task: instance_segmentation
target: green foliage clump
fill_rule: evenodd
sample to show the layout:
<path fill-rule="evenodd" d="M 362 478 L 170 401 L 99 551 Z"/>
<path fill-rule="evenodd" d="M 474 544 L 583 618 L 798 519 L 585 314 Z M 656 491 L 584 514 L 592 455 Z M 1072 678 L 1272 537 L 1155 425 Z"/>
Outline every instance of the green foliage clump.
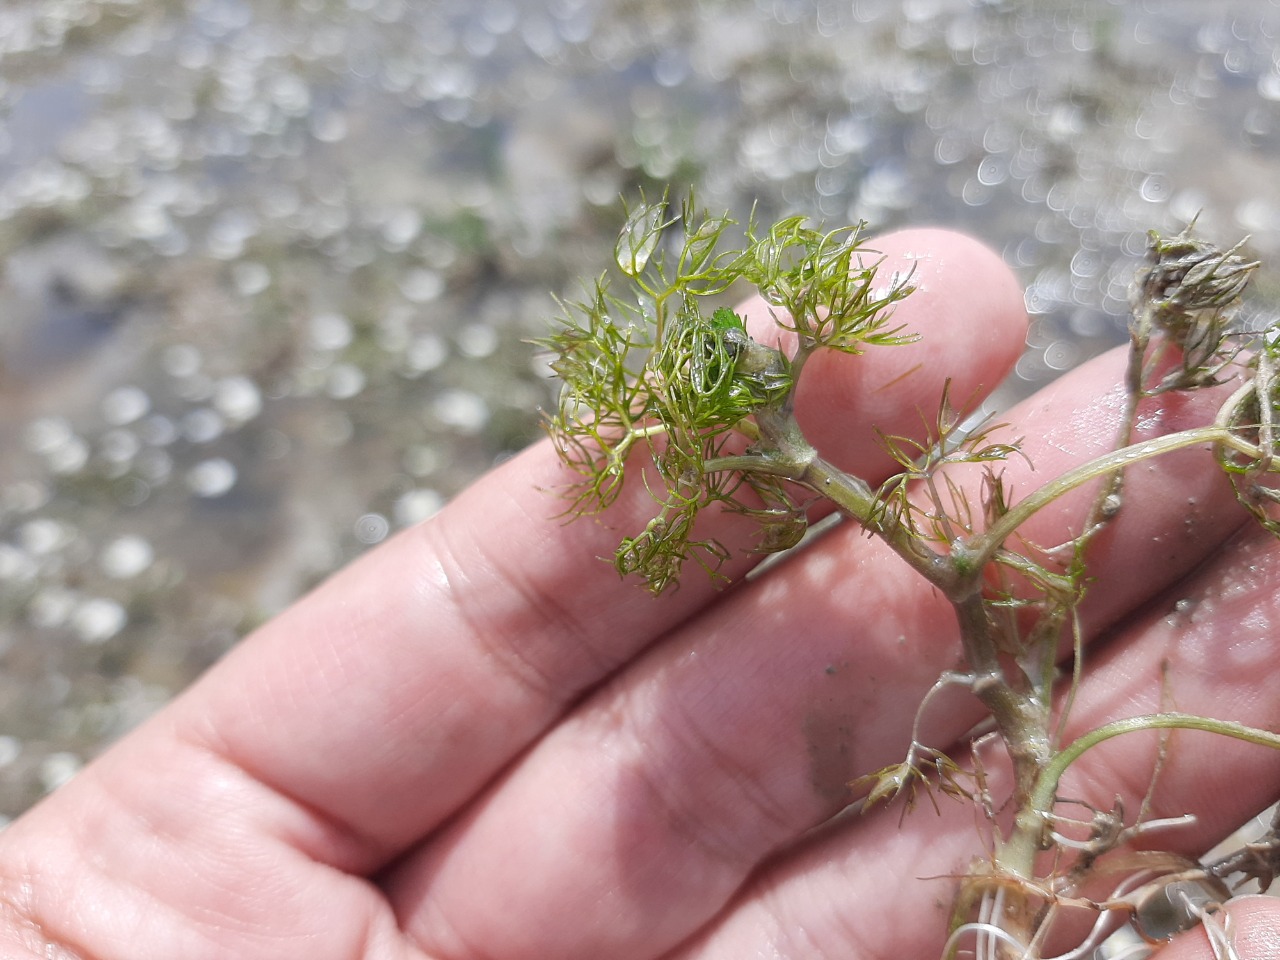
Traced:
<path fill-rule="evenodd" d="M 789 418 L 794 389 L 807 358 L 820 348 L 856 354 L 870 346 L 897 344 L 911 339 L 888 326 L 891 308 L 912 290 L 908 278 L 879 289 L 875 276 L 880 256 L 865 246 L 860 227 L 824 232 L 793 216 L 762 232 L 749 223 L 740 249 L 728 245 L 733 220 L 698 212 L 689 200 L 673 215 L 667 198 L 631 210 L 613 253 L 621 278 L 600 277 L 583 300 L 564 305 L 564 316 L 557 332 L 540 342 L 553 353 L 551 366 L 565 383 L 558 407 L 547 424 L 560 453 L 582 478 L 572 493 L 573 513 L 602 511 L 618 497 L 638 446 L 648 451 L 639 467 L 658 507 L 647 528 L 622 540 L 614 559 L 620 573 L 639 573 L 656 593 L 675 584 L 685 561 L 692 559 L 714 573 L 729 555 L 721 543 L 696 536 L 696 517 L 711 504 L 752 515 L 761 523 L 758 548 L 769 553 L 795 544 L 806 528 L 804 509 L 781 479 L 813 452 L 808 446 L 767 437 L 759 422 Z M 776 312 L 780 334 L 791 334 L 796 346 L 787 351 L 754 339 L 741 316 L 717 302 L 727 291 L 750 283 Z"/>

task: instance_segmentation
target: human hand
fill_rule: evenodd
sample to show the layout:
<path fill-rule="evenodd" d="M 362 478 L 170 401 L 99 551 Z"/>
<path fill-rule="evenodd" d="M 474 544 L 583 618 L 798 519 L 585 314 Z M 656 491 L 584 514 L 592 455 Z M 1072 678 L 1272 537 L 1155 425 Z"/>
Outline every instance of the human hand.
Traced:
<path fill-rule="evenodd" d="M 648 505 L 637 484 L 598 522 L 561 523 L 552 489 L 566 478 L 545 442 L 483 478 L 439 515 L 369 554 L 239 646 L 190 690 L 0 835 L 0 956 L 97 960 L 410 960 L 593 960 L 923 957 L 939 953 L 954 881 L 983 844 L 971 808 L 956 803 L 919 811 L 900 829 L 896 811 L 827 822 L 849 802 L 848 780 L 901 758 L 918 701 L 957 654 L 952 608 L 879 544 L 847 524 L 767 574 L 724 591 L 692 574 L 679 590 L 655 599 L 600 562 Z M 1280 577 L 1273 542 L 1249 528 L 1225 545 L 1245 518 L 1207 455 L 1193 450 L 1130 472 L 1125 509 L 1093 546 L 1095 584 L 1083 608 L 1087 633 L 1100 642 L 1072 716 L 1098 719 L 1157 710 L 1163 687 L 1179 707 L 1276 729 L 1280 715 L 1267 678 Z M 953 398 L 977 396 L 998 382 L 1022 349 L 1023 306 L 1012 277 L 992 254 L 955 235 L 921 230 L 883 238 L 891 260 L 914 255 L 920 286 L 895 316 L 923 336 L 917 345 L 855 357 L 814 357 L 799 399 L 809 436 L 829 457 L 874 479 L 891 469 L 870 428 L 917 435 L 949 376 Z M 1016 493 L 1108 446 L 1118 419 L 1122 358 L 1113 355 L 1071 373 L 1008 415 L 1030 458 L 1005 467 Z M 1159 782 L 1152 816 L 1193 811 L 1201 818 L 1179 838 L 1194 853 L 1276 796 L 1277 761 L 1256 749 L 1180 733 Z M 1148 787 L 1156 744 L 1140 736 L 1098 748 L 1076 764 L 1071 794 L 1108 808 L 1117 792 L 1135 810 Z M 1280 919 L 1270 899 L 1234 904 L 1241 959 L 1276 955 Z M 1142 420 L 1151 433 L 1209 417 L 1203 397 L 1167 397 Z M 1080 517 L 1082 498 L 1069 498 L 1035 518 L 1038 542 L 1057 543 Z M 942 746 L 963 736 L 977 715 L 963 706 L 928 714 L 929 741 Z M 749 544 L 749 523 L 730 515 L 711 518 L 723 542 Z M 1196 930 L 1161 955 L 1173 960 L 1212 956 Z M 732 561 L 736 579 L 755 559 Z"/>

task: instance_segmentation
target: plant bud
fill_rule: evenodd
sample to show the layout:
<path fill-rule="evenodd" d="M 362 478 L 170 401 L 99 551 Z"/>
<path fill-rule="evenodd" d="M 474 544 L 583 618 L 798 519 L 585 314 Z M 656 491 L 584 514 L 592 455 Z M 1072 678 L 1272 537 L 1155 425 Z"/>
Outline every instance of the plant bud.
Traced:
<path fill-rule="evenodd" d="M 1248 261 L 1238 254 L 1241 243 L 1225 251 L 1211 243 L 1192 236 L 1189 227 L 1175 237 L 1166 239 L 1152 231 L 1149 235 L 1146 263 L 1136 277 L 1134 305 L 1137 314 L 1145 303 L 1151 305 L 1154 323 L 1181 345 L 1198 325 L 1196 315 L 1205 311 L 1220 312 L 1234 303 L 1243 292 L 1254 269 L 1259 265 L 1257 261 Z"/>

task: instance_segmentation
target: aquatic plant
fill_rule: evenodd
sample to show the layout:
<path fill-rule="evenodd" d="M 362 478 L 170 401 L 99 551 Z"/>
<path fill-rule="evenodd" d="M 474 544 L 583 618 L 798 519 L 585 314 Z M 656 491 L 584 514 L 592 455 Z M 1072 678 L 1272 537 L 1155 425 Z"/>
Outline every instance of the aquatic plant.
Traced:
<path fill-rule="evenodd" d="M 854 780 L 849 797 L 866 811 L 899 799 L 907 810 L 922 794 L 971 801 L 985 826 L 984 853 L 959 880 L 943 955 L 1000 958 L 1085 957 L 1120 925 L 1135 938 L 1129 957 L 1195 924 L 1203 924 L 1221 957 L 1235 950 L 1214 909 L 1231 895 L 1227 880 L 1255 879 L 1265 886 L 1280 866 L 1278 827 L 1259 841 L 1208 864 L 1159 847 L 1159 830 L 1187 819 L 1152 816 L 1149 809 L 1099 808 L 1061 795 L 1062 778 L 1083 755 L 1112 738 L 1157 730 L 1156 777 L 1166 762 L 1169 730 L 1196 730 L 1267 747 L 1280 747 L 1278 733 L 1171 709 L 1103 722 L 1076 734 L 1083 718 L 1070 715 L 1087 666 L 1079 608 L 1090 584 L 1091 547 L 1126 508 L 1126 470 L 1178 450 L 1209 447 L 1245 510 L 1277 535 L 1280 329 L 1244 332 L 1233 323 L 1234 309 L 1256 266 L 1237 246 L 1224 250 L 1186 230 L 1170 238 L 1151 233 L 1145 262 L 1134 281 L 1122 427 L 1109 450 L 1016 498 L 1004 479 L 1004 465 L 1021 450 L 994 425 L 955 405 L 946 390 L 925 438 L 882 436 L 898 472 L 876 485 L 831 463 L 810 443 L 795 416 L 796 393 L 811 358 L 823 351 L 911 350 L 912 336 L 893 322 L 894 307 L 914 292 L 912 275 L 880 276 L 881 261 L 859 226 L 828 230 L 798 217 L 745 226 L 744 243 L 728 244 L 736 224 L 685 203 L 676 210 L 666 198 L 631 208 L 614 252 L 621 278 L 601 278 L 580 302 L 566 304 L 558 329 L 544 340 L 564 389 L 547 429 L 577 481 L 565 492 L 570 518 L 607 512 L 633 474 L 653 496 L 652 519 L 622 537 L 612 561 L 621 575 L 636 576 L 655 594 L 674 589 L 690 562 L 719 577 L 729 547 L 699 532 L 699 514 L 710 508 L 735 511 L 759 522 L 755 549 L 766 554 L 792 548 L 804 537 L 814 503 L 823 499 L 886 544 L 954 607 L 964 665 L 938 664 L 938 681 L 921 704 L 909 749 L 901 761 Z M 1152 438 L 1135 439 L 1141 403 L 1154 397 L 1203 389 L 1238 382 L 1211 423 Z M 967 742 L 944 751 L 921 740 L 921 718 L 942 689 L 968 690 L 987 712 Z M 1037 546 L 1026 533 L 1027 522 L 1075 490 L 1092 498 L 1074 535 L 1064 543 Z M 773 312 L 776 329 L 763 338 L 719 301 L 745 285 L 758 292 Z M 1008 792 L 997 792 L 976 744 L 1002 743 Z M 1071 918 L 1083 911 L 1093 916 L 1082 932 Z"/>

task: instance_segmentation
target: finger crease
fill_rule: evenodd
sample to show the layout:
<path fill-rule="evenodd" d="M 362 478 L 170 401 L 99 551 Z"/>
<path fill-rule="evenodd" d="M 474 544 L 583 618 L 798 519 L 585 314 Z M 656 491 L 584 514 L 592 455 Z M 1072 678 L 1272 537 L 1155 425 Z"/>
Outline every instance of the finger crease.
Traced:
<path fill-rule="evenodd" d="M 481 556 L 462 563 L 447 531 L 441 529 L 435 552 L 454 608 L 479 650 L 518 684 L 544 701 L 559 704 L 574 696 L 583 684 L 578 672 L 556 663 L 575 664 L 579 651 L 586 653 L 593 668 L 600 656 L 586 639 L 586 632 L 573 611 L 551 594 L 527 582 L 524 578 L 504 567 L 500 556 L 478 545 L 473 547 Z M 491 570 L 491 575 L 513 595 L 516 602 L 495 602 L 498 595 L 491 590 L 474 589 L 472 569 Z M 519 610 L 518 617 L 500 611 Z M 602 672 L 613 668 L 611 663 Z"/>
<path fill-rule="evenodd" d="M 643 746 L 650 761 L 638 763 L 635 772 L 660 809 L 666 813 L 665 822 L 676 835 L 703 851 L 713 860 L 739 867 L 744 873 L 775 848 L 797 832 L 796 817 L 761 784 L 757 770 L 717 744 L 715 738 L 706 734 L 684 709 L 677 709 L 671 718 L 660 720 L 669 751 L 682 755 L 678 760 L 659 755 L 665 774 L 651 773 L 655 737 L 651 731 L 635 730 L 633 736 Z M 696 796 L 684 793 L 685 785 L 693 785 L 698 792 Z M 689 776 L 673 775 L 670 770 L 690 769 Z"/>

